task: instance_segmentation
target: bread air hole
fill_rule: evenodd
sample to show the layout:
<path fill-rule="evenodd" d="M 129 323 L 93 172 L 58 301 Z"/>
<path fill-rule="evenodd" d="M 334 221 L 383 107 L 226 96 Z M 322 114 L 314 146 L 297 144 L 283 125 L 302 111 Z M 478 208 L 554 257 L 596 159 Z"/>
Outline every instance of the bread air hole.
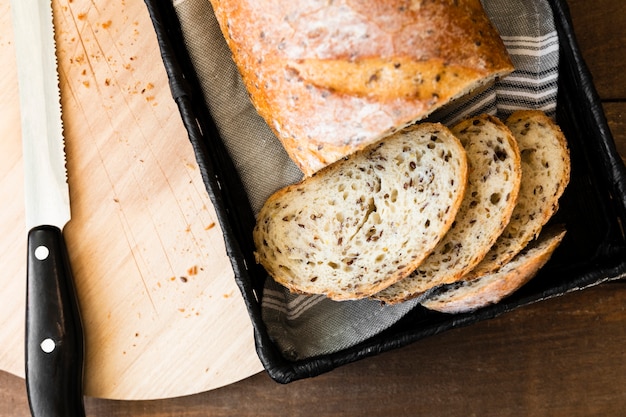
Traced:
<path fill-rule="evenodd" d="M 499 193 L 492 193 L 490 197 L 490 202 L 495 205 L 497 205 L 501 200 L 501 194 Z"/>
<path fill-rule="evenodd" d="M 398 190 L 395 189 L 391 191 L 390 199 L 392 203 L 395 203 L 397 200 L 398 194 Z"/>
<path fill-rule="evenodd" d="M 496 163 L 499 159 L 499 161 L 504 161 L 506 160 L 508 156 L 506 150 L 500 147 L 496 147 L 494 150 L 494 160 Z"/>
<path fill-rule="evenodd" d="M 523 149 L 521 152 L 521 158 L 522 162 L 530 164 L 534 158 L 534 154 L 538 151 L 536 149 L 532 148 L 526 148 L 528 149 Z"/>
<path fill-rule="evenodd" d="M 452 250 L 452 246 L 453 247 L 451 242 L 447 242 L 441 250 L 440 253 L 443 255 L 447 254 Z"/>

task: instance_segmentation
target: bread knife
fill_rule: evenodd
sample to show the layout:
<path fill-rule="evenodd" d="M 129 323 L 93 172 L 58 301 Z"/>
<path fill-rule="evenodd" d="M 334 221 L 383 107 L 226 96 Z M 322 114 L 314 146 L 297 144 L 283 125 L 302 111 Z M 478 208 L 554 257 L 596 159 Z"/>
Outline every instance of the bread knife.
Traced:
<path fill-rule="evenodd" d="M 26 227 L 28 231 L 27 256 L 25 354 L 26 387 L 31 414 L 35 417 L 84 416 L 83 389 L 83 332 L 70 264 L 62 231 L 70 219 L 70 205 L 65 163 L 65 154 L 52 8 L 51 0 L 11 0 L 11 6 L 17 64 L 21 116 L 25 186 Z"/>

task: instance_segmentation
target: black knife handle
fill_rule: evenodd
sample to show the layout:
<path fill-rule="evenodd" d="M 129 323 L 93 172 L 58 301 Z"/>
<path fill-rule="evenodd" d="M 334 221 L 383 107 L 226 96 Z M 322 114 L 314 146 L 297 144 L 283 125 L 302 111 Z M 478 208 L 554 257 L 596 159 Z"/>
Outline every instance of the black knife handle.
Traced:
<path fill-rule="evenodd" d="M 84 351 L 82 326 L 74 284 L 65 242 L 60 229 L 53 226 L 39 226 L 30 230 L 28 236 L 26 323 L 25 351 L 26 381 L 30 410 L 33 417 L 81 417 L 85 416 L 83 397 L 83 361 Z"/>

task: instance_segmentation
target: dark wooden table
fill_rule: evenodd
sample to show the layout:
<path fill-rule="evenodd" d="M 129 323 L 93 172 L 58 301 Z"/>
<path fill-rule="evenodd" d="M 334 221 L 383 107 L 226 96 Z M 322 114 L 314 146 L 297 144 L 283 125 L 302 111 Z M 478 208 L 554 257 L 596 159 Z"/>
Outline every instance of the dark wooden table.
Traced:
<path fill-rule="evenodd" d="M 404 348 L 351 364 L 316 378 L 281 386 L 262 373 L 227 387 L 187 397 L 153 401 L 117 401 L 86 398 L 86 409 L 89 416 L 125 417 L 158 416 L 417 416 L 625 416 L 626 410 L 626 282 L 616 282 L 602 285 L 522 308 L 495 319 L 432 337 Z M 626 158 L 626 55 L 626 2 L 622 0 L 568 0 L 579 44 L 592 74 L 620 154 Z M 24 380 L 0 371 L 0 416 L 29 416 Z"/>

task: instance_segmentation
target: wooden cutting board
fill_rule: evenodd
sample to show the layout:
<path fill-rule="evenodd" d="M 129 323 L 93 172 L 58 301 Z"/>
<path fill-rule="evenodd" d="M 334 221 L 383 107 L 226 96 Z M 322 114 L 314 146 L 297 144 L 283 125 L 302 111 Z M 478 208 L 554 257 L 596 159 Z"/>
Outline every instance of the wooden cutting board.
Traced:
<path fill-rule="evenodd" d="M 187 395 L 226 385 L 263 370 L 255 352 L 251 324 L 233 277 L 214 210 L 207 195 L 191 147 L 170 92 L 149 15 L 142 0 L 53 0 L 72 214 L 65 232 L 82 312 L 86 340 L 85 395 L 116 399 L 151 399 Z M 23 377 L 23 344 L 26 243 L 18 95 L 9 0 L 0 0 L 0 186 L 2 235 L 0 241 L 0 369 Z"/>

